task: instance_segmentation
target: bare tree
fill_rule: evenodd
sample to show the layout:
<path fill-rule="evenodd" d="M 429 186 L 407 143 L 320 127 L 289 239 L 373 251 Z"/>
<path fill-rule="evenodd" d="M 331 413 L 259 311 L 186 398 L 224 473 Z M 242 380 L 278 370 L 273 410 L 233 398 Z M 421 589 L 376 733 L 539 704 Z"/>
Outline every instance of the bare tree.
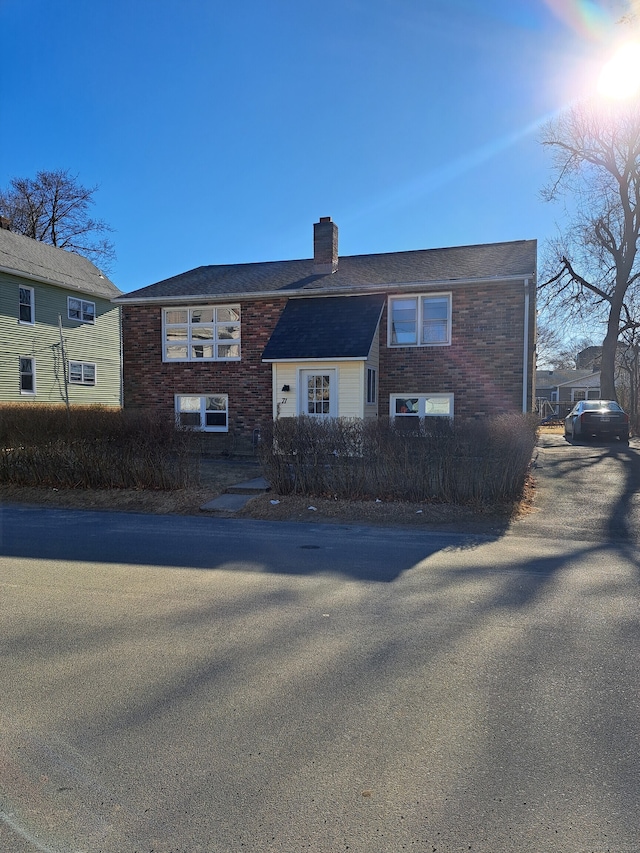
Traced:
<path fill-rule="evenodd" d="M 107 236 L 112 230 L 105 222 L 90 217 L 89 210 L 98 187 L 84 187 L 67 170 L 39 171 L 34 178 L 12 178 L 6 190 L 0 190 L 0 214 L 9 220 L 11 230 L 42 242 L 83 255 L 106 271 L 115 259 L 114 246 Z"/>
<path fill-rule="evenodd" d="M 555 270 L 542 286 L 552 298 L 575 316 L 585 317 L 586 311 L 601 319 L 607 327 L 602 346 L 601 391 L 603 398 L 616 399 L 615 376 L 617 341 L 622 334 L 638 325 L 639 318 L 634 310 L 640 273 L 637 245 L 640 235 L 640 99 L 632 102 L 613 102 L 595 101 L 578 105 L 548 123 L 543 132 L 542 144 L 551 150 L 553 157 L 553 180 L 543 193 L 548 201 L 564 196 L 570 207 L 570 225 L 551 247 L 550 258 Z"/>
<path fill-rule="evenodd" d="M 538 323 L 537 332 L 537 369 L 576 369 L 576 355 L 592 345 L 590 338 L 575 336 L 568 338 L 558 326 L 547 320 L 542 320 Z"/>

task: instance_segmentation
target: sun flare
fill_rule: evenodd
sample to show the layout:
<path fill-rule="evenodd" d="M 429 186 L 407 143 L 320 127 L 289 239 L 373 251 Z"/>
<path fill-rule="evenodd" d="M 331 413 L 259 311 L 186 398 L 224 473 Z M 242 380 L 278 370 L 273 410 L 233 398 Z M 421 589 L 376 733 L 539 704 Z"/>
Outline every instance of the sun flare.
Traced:
<path fill-rule="evenodd" d="M 608 97 L 622 100 L 637 95 L 640 91 L 640 42 L 630 42 L 621 46 L 603 67 L 598 80 L 598 92 Z"/>

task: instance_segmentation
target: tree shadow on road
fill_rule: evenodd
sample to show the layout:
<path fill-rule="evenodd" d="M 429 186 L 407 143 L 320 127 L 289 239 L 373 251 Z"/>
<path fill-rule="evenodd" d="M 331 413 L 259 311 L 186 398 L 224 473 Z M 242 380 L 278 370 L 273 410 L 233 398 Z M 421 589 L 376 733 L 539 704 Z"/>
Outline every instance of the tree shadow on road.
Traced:
<path fill-rule="evenodd" d="M 627 446 L 612 446 L 609 455 L 622 463 L 622 469 L 624 473 L 624 481 L 617 499 L 612 506 L 608 526 L 609 535 L 611 539 L 621 539 L 625 542 L 631 540 L 634 532 L 632 520 L 634 499 L 638 499 L 640 492 L 640 452 Z"/>

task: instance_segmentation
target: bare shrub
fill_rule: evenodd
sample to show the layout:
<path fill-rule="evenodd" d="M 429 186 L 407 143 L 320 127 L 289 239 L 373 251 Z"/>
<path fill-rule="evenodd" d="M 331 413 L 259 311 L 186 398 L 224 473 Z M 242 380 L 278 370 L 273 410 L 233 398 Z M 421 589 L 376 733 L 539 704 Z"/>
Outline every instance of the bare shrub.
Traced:
<path fill-rule="evenodd" d="M 185 487 L 198 481 L 198 459 L 194 449 L 193 434 L 176 428 L 171 421 L 156 419 L 143 414 L 99 407 L 71 408 L 68 413 L 65 407 L 24 405 L 0 407 L 0 482 L 33 486 L 87 488 L 173 489 Z"/>
<path fill-rule="evenodd" d="M 495 503 L 514 500 L 521 494 L 536 440 L 537 418 L 517 413 L 460 424 L 441 418 L 395 422 L 385 419 L 367 421 L 342 419 L 322 421 L 304 416 L 277 420 L 264 432 L 260 450 L 264 475 L 277 493 L 355 499 L 376 499 L 460 503 Z"/>

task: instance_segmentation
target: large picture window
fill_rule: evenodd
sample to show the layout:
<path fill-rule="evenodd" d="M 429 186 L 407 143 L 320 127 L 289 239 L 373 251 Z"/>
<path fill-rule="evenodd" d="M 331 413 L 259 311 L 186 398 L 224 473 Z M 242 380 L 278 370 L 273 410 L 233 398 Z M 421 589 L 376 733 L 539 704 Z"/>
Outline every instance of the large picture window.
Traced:
<path fill-rule="evenodd" d="M 390 297 L 388 309 L 388 344 L 393 347 L 408 346 L 426 346 L 449 345 L 451 341 L 451 294 L 422 294 L 424 295 Z"/>
<path fill-rule="evenodd" d="M 225 361 L 240 360 L 240 305 L 226 305 L 183 308 L 168 308 L 163 310 L 163 361 Z"/>
<path fill-rule="evenodd" d="M 228 395 L 176 395 L 175 400 L 176 419 L 179 426 L 196 430 L 215 432 L 228 432 Z"/>
<path fill-rule="evenodd" d="M 35 320 L 35 304 L 34 289 L 30 287 L 19 286 L 19 323 L 34 324 Z"/>

